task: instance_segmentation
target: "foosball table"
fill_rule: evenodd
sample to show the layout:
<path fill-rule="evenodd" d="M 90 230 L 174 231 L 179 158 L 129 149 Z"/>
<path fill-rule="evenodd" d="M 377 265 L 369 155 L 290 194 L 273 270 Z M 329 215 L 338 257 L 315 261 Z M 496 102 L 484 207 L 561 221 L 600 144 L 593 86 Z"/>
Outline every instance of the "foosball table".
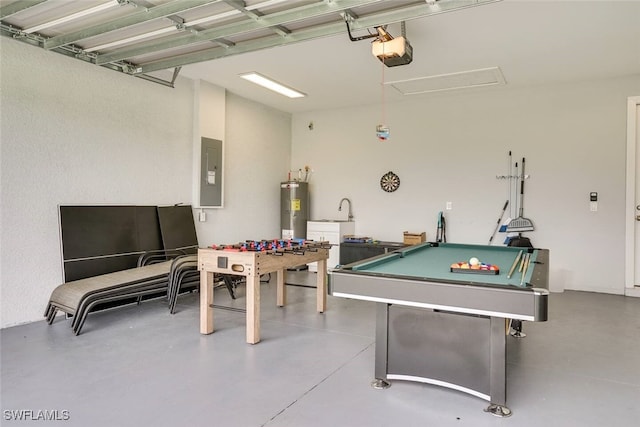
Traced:
<path fill-rule="evenodd" d="M 213 299 L 214 274 L 245 276 L 246 280 L 246 343 L 254 344 L 260 342 L 260 277 L 268 273 L 277 272 L 277 305 L 283 307 L 286 303 L 286 289 L 285 284 L 286 270 L 312 262 L 318 262 L 316 301 L 317 311 L 321 313 L 326 310 L 327 282 L 327 262 L 330 246 L 327 242 L 318 242 L 301 240 L 276 240 L 247 241 L 231 245 L 216 245 L 198 249 L 198 268 L 201 274 L 200 285 L 200 333 L 209 334 L 214 332 Z"/>

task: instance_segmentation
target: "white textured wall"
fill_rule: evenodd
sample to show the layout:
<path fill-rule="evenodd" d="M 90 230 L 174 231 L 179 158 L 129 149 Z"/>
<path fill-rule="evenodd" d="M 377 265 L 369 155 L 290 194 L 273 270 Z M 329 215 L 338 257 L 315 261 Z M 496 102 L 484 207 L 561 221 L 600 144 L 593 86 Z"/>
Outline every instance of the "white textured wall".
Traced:
<path fill-rule="evenodd" d="M 180 79 L 174 89 L 120 74 L 4 38 L 1 42 L 1 161 L 2 207 L 0 299 L 2 327 L 41 319 L 52 289 L 60 283 L 62 276 L 57 206 L 61 204 L 170 204 L 191 201 L 192 141 L 192 81 Z"/>
<path fill-rule="evenodd" d="M 194 129 L 213 130 L 211 123 L 200 123 L 202 111 L 207 121 L 223 112 L 224 121 L 215 125 L 216 132 L 223 128 L 225 149 L 225 205 L 223 209 L 207 209 L 207 222 L 195 222 L 200 244 L 230 243 L 251 238 L 273 238 L 279 236 L 279 183 L 285 179 L 290 163 L 291 133 L 291 115 L 261 105 L 205 84 L 207 93 L 215 92 L 210 105 L 196 92 L 202 86 L 181 77 L 173 89 L 100 68 L 3 38 L 0 44 L 2 58 L 1 79 L 1 205 L 0 274 L 1 328 L 41 319 L 51 292 L 62 280 L 62 274 L 57 209 L 58 204 L 155 204 L 192 203 L 194 166 L 193 153 Z"/>
<path fill-rule="evenodd" d="M 224 142 L 225 159 L 224 209 L 206 209 L 207 222 L 196 224 L 200 246 L 207 246 L 213 244 L 234 243 L 248 239 L 272 239 L 280 236 L 280 191 L 279 184 L 286 179 L 290 163 L 291 135 L 291 115 L 248 100 L 227 91 L 226 100 L 226 138 Z"/>
<path fill-rule="evenodd" d="M 507 183 L 495 177 L 507 174 L 509 149 L 513 152 L 514 161 L 526 156 L 526 171 L 531 177 L 525 184 L 524 216 L 532 219 L 537 230 L 526 234 L 536 246 L 551 249 L 551 290 L 571 289 L 621 294 L 624 290 L 624 220 L 626 109 L 627 96 L 640 94 L 640 75 L 621 79 L 518 89 L 504 88 L 435 95 L 386 106 L 386 113 L 392 136 L 388 142 L 379 142 L 375 136 L 375 126 L 381 121 L 381 105 L 367 107 L 295 114 L 293 118 L 292 166 L 309 165 L 315 170 L 311 180 L 312 214 L 313 219 L 346 217 L 346 213 L 336 211 L 341 197 L 350 197 L 353 202 L 357 233 L 382 240 L 400 241 L 403 230 L 426 231 L 428 239 L 435 239 L 438 211 L 446 211 L 448 241 L 487 244 L 507 196 Z M 401 189 L 389 195 L 379 188 L 379 177 L 390 169 L 401 177 Z M 599 212 L 589 212 L 589 194 L 592 190 L 599 193 Z M 446 201 L 453 202 L 453 211 L 445 210 Z M 494 241 L 502 242 L 505 235 L 498 235 Z M 313 130 L 307 127 L 312 120 Z"/>
<path fill-rule="evenodd" d="M 535 221 L 536 231 L 528 234 L 536 246 L 550 248 L 552 290 L 574 289 L 615 293 L 623 293 L 625 112 L 627 97 L 640 94 L 640 75 L 622 79 L 513 90 L 508 88 L 442 95 L 387 106 L 387 123 L 391 128 L 391 140 L 383 144 L 375 139 L 374 126 L 380 122 L 380 105 L 341 110 L 304 113 L 292 116 L 228 93 L 226 97 L 225 140 L 225 208 L 207 210 L 207 222 L 196 224 L 200 245 L 279 236 L 279 182 L 286 180 L 286 171 L 311 165 L 312 218 L 345 217 L 336 209 L 341 196 L 353 199 L 357 233 L 385 240 L 401 240 L 402 230 L 426 230 L 430 238 L 435 237 L 437 213 L 451 200 L 454 209 L 447 212 L 449 242 L 487 243 L 507 194 L 505 183 L 494 176 L 506 173 L 508 151 L 527 159 L 525 215 Z M 41 319 L 50 292 L 62 280 L 57 210 L 58 204 L 150 204 L 191 203 L 194 112 L 193 84 L 180 78 L 174 90 L 86 64 L 3 38 L 0 42 L 1 207 L 0 272 L 1 327 Z M 399 191 L 390 195 L 379 190 L 379 177 L 390 169 L 398 173 L 403 181 Z M 599 191 L 599 212 L 589 212 L 588 192 Z"/>

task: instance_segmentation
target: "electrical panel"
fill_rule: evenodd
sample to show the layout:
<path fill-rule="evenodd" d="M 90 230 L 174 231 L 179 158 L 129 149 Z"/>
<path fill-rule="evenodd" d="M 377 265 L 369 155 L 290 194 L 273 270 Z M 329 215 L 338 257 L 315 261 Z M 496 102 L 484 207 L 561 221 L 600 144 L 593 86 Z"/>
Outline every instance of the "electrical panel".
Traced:
<path fill-rule="evenodd" d="M 223 191 L 223 172 L 222 163 L 223 159 L 222 146 L 222 141 L 209 138 L 201 137 L 201 163 L 200 186 L 200 207 L 221 207 L 223 202 L 222 197 Z"/>

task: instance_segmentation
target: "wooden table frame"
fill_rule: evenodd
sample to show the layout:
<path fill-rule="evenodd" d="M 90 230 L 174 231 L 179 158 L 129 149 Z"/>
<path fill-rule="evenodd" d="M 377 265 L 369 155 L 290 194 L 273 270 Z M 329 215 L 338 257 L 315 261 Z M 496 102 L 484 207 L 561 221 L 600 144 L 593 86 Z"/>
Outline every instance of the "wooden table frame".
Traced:
<path fill-rule="evenodd" d="M 313 262 L 318 261 L 316 302 L 317 311 L 322 313 L 326 310 L 327 292 L 327 261 L 330 249 L 319 247 L 301 251 L 297 253 L 287 253 L 280 255 L 264 252 L 242 252 L 219 250 L 204 248 L 198 249 L 198 268 L 200 272 L 200 334 L 210 334 L 214 332 L 213 305 L 214 294 L 213 290 L 214 278 L 214 273 L 246 276 L 247 297 L 246 306 L 246 342 L 253 345 L 260 341 L 260 276 L 273 272 L 277 272 L 277 304 L 280 308 L 286 304 L 286 288 L 285 283 L 286 269 Z"/>

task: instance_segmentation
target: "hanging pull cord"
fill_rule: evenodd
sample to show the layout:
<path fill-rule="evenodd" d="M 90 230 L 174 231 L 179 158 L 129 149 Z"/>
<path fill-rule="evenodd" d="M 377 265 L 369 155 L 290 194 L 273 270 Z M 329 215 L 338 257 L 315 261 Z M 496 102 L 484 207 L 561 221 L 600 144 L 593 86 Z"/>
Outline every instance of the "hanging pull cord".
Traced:
<path fill-rule="evenodd" d="M 384 87 L 385 79 L 385 56 L 384 43 L 383 45 L 383 56 L 382 60 L 381 85 L 381 96 L 382 112 L 381 123 L 382 125 L 386 125 L 386 118 L 385 95 L 385 85 Z"/>

